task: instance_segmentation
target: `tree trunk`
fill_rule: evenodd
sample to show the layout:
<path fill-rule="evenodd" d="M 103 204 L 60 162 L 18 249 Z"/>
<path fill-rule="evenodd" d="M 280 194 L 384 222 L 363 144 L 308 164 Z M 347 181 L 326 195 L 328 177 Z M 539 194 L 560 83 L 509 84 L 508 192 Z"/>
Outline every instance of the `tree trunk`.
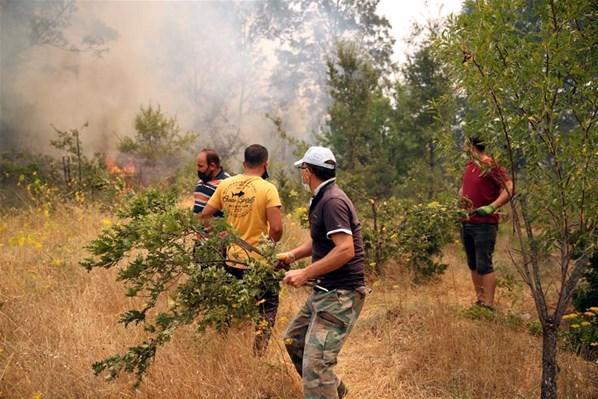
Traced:
<path fill-rule="evenodd" d="M 432 140 L 429 144 L 429 164 L 431 173 L 431 177 L 428 195 L 428 200 L 430 201 L 435 198 L 435 169 L 436 165 L 435 154 L 435 149 Z"/>
<path fill-rule="evenodd" d="M 541 399 L 557 399 L 557 373 L 558 371 L 556 355 L 557 349 L 557 342 L 558 330 L 553 323 L 549 323 L 543 327 L 543 342 L 542 365 Z"/>

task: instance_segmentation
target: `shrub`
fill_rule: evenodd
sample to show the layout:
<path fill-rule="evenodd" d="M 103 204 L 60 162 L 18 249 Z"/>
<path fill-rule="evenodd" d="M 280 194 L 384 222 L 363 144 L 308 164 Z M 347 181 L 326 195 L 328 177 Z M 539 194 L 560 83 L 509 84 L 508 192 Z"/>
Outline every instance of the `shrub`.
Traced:
<path fill-rule="evenodd" d="M 568 314 L 562 317 L 566 324 L 562 330 L 561 334 L 568 348 L 588 361 L 593 361 L 598 359 L 598 307 L 592 307 L 583 312 L 577 312 Z"/>
<path fill-rule="evenodd" d="M 598 307 L 598 253 L 594 253 L 590 260 L 590 265 L 584 274 L 580 284 L 573 295 L 573 304 L 576 310 L 581 311 L 591 307 Z"/>
<path fill-rule="evenodd" d="M 108 372 L 108 379 L 117 377 L 122 370 L 137 375 L 137 384 L 141 381 L 160 346 L 168 342 L 178 327 L 194 323 L 200 332 L 210 326 L 223 330 L 232 323 L 251 320 L 256 321 L 259 316 L 257 299 L 267 290 L 278 290 L 278 281 L 282 273 L 270 265 L 275 265 L 274 246 L 267 241 L 259 247 L 263 260 L 250 259 L 246 265 L 250 267 L 242 280 L 234 278 L 226 272 L 223 266 L 225 259 L 224 248 L 240 240 L 223 221 L 212 223 L 212 230 L 208 235 L 190 209 L 177 208 L 177 193 L 173 190 L 150 189 L 144 192 L 131 196 L 118 212 L 120 220 L 103 231 L 87 248 L 93 255 L 80 263 L 87 269 L 119 267 L 118 280 L 124 282 L 127 296 L 142 298 L 144 303 L 137 309 L 131 309 L 121 315 L 120 322 L 126 326 L 130 324 L 141 324 L 150 337 L 140 344 L 132 347 L 123 354 L 115 355 L 93 364 L 95 374 Z M 197 234 L 204 234 L 201 245 L 196 245 Z"/>
<path fill-rule="evenodd" d="M 438 259 L 444 246 L 454 240 L 459 221 L 463 214 L 457 203 L 442 203 L 435 201 L 423 204 L 412 204 L 404 203 L 393 198 L 381 202 L 370 200 L 371 210 L 366 214 L 369 221 L 364 224 L 363 232 L 366 250 L 370 264 L 375 267 L 378 272 L 382 272 L 382 264 L 393 256 L 400 264 L 406 265 L 412 274 L 415 283 L 420 283 L 429 280 L 443 273 L 448 265 L 441 263 Z"/>

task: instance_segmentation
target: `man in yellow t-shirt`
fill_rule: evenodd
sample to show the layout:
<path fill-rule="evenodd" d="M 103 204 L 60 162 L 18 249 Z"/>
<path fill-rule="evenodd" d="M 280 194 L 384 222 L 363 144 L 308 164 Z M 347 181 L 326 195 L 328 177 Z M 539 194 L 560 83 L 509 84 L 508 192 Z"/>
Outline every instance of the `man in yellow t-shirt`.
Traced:
<path fill-rule="evenodd" d="M 261 237 L 265 235 L 275 242 L 279 241 L 282 236 L 281 202 L 276 187 L 265 180 L 268 176 L 267 170 L 268 164 L 268 152 L 266 148 L 255 143 L 245 149 L 243 166 L 244 173 L 227 179 L 221 182 L 201 213 L 201 219 L 208 220 L 218 211 L 223 211 L 226 220 L 236 231 L 244 241 L 253 246 L 257 246 Z M 270 328 L 260 333 L 256 338 L 255 349 L 257 354 L 262 354 L 266 347 L 270 334 L 270 329 L 274 325 L 278 304 L 278 295 L 274 293 L 267 293 L 260 307 L 265 320 Z M 238 278 L 242 278 L 250 257 L 260 257 L 257 253 L 244 249 L 236 244 L 228 249 L 227 257 L 230 261 L 226 265 L 227 271 Z"/>

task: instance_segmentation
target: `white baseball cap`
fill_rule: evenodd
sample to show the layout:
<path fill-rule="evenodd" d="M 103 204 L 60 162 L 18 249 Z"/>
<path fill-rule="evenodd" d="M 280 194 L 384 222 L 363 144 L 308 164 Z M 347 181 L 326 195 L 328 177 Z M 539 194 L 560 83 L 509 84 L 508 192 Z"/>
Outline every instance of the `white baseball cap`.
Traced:
<path fill-rule="evenodd" d="M 336 169 L 336 160 L 334 155 L 330 149 L 325 147 L 317 146 L 312 146 L 307 150 L 302 159 L 294 163 L 294 167 L 300 167 L 304 163 L 313 165 L 329 169 Z"/>

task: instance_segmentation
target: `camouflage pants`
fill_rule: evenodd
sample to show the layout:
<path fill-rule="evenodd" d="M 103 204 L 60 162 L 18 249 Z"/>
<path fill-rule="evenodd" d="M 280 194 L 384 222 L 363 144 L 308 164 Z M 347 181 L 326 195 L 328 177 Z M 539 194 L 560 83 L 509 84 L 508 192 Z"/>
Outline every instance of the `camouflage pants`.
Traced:
<path fill-rule="evenodd" d="M 338 399 L 337 387 L 340 381 L 332 371 L 337 362 L 337 357 L 349 333 L 357 320 L 363 305 L 365 297 L 365 287 L 354 290 L 332 290 L 328 292 L 316 289 L 308 299 L 299 313 L 293 320 L 286 331 L 284 340 L 286 348 L 295 367 L 303 378 L 304 394 L 305 399 Z"/>

